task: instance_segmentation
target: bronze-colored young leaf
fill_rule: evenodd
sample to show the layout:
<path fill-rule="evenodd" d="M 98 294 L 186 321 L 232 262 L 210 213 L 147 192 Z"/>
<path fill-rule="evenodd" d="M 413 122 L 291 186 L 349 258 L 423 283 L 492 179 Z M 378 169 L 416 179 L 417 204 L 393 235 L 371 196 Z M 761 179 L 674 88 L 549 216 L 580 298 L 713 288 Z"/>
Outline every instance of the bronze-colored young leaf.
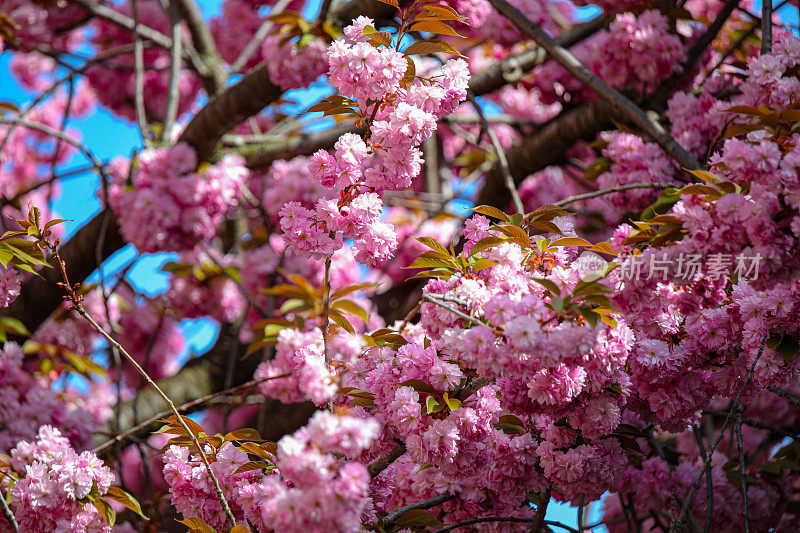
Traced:
<path fill-rule="evenodd" d="M 137 499 L 123 489 L 115 486 L 110 486 L 105 496 L 119 503 L 125 507 L 133 511 L 146 520 L 150 520 L 147 516 L 143 514 L 141 507 Z"/>
<path fill-rule="evenodd" d="M 192 517 L 182 520 L 178 520 L 178 522 L 183 524 L 190 528 L 190 531 L 193 533 L 197 532 L 200 533 L 217 533 L 217 531 L 206 523 L 205 521 L 198 517 Z"/>
<path fill-rule="evenodd" d="M 584 239 L 576 237 L 566 237 L 557 240 L 551 243 L 551 246 L 567 246 L 588 247 L 592 247 L 592 244 Z"/>
<path fill-rule="evenodd" d="M 410 29 L 412 31 L 417 31 L 464 38 L 461 34 L 460 34 L 447 23 L 435 20 L 423 20 L 412 25 Z"/>
<path fill-rule="evenodd" d="M 494 207 L 485 205 L 473 208 L 472 211 L 489 217 L 499 219 L 507 222 L 510 220 L 507 214 Z"/>

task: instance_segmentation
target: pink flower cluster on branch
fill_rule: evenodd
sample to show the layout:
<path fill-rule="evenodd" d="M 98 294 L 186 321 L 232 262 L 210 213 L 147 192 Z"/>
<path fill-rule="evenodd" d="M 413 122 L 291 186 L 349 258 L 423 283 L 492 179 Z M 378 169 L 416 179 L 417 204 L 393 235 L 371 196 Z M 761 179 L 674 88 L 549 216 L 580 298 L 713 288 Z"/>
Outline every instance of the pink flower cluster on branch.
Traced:
<path fill-rule="evenodd" d="M 143 150 L 133 163 L 118 158 L 110 164 L 109 173 L 113 178 L 109 188 L 109 202 L 118 216 L 123 236 L 142 252 L 173 251 L 189 251 L 195 249 L 198 243 L 212 238 L 217 234 L 218 226 L 237 205 L 242 185 L 249 176 L 243 158 L 237 155 L 227 155 L 214 164 L 197 166 L 198 162 L 194 150 L 183 142 L 172 147 Z"/>
<path fill-rule="evenodd" d="M 314 178 L 338 194 L 338 200 L 319 200 L 312 210 L 294 202 L 287 203 L 281 211 L 281 227 L 290 243 L 298 250 L 319 259 L 331 256 L 334 251 L 342 247 L 345 239 L 353 239 L 358 261 L 369 266 L 376 266 L 391 256 L 398 242 L 392 226 L 380 220 L 382 205 L 379 194 L 384 190 L 407 189 L 421 168 L 422 154 L 418 145 L 435 131 L 437 118 L 449 114 L 465 98 L 468 79 L 467 64 L 462 60 L 449 60 L 440 70 L 426 78 L 414 78 L 410 84 L 401 84 L 409 66 L 405 56 L 392 48 L 375 46 L 369 43 L 364 30 L 371 27 L 372 20 L 360 17 L 345 29 L 345 38 L 334 42 L 328 50 L 329 80 L 343 97 L 352 98 L 367 121 L 368 133 L 363 139 L 354 134 L 345 134 L 337 141 L 334 152 L 322 150 L 313 155 L 309 167 Z"/>
<path fill-rule="evenodd" d="M 80 532 L 106 533 L 111 531 L 111 527 L 90 500 L 104 496 L 114 481 L 114 474 L 93 453 L 86 451 L 78 454 L 56 428 L 42 425 L 34 442 L 22 441 L 11 451 L 9 465 L 17 480 L 11 491 L 11 507 L 22 531 L 34 533 L 69 532 Z"/>

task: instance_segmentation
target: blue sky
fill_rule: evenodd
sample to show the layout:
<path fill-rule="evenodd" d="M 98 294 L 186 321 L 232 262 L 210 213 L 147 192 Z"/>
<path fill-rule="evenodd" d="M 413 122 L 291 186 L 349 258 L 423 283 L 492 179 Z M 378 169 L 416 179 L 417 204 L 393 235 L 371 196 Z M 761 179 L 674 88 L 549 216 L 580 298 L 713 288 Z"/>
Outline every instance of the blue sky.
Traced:
<path fill-rule="evenodd" d="M 118 119 L 105 110 L 98 109 L 86 118 L 70 125 L 80 131 L 85 145 L 101 160 L 106 161 L 118 156 L 126 157 L 141 146 L 138 130 L 134 125 Z M 61 195 L 54 200 L 54 207 L 61 217 L 72 220 L 64 224 L 67 237 L 100 210 L 100 204 L 95 195 L 98 184 L 97 176 L 88 173 L 71 178 L 63 183 Z M 127 277 L 139 290 L 152 295 L 162 292 L 167 286 L 167 278 L 158 270 L 163 263 L 173 257 L 167 254 L 157 254 L 140 258 Z M 190 349 L 195 352 L 203 352 L 216 337 L 216 327 L 210 320 L 184 321 L 183 326 Z M 9 53 L 3 53 L 0 57 L 0 101 L 11 101 L 21 105 L 30 100 L 31 94 L 17 85 L 8 73 Z M 561 521 L 574 526 L 576 522 L 576 510 L 565 505 L 552 504 L 548 510 L 548 519 Z M 104 270 L 110 273 L 115 271 L 135 258 L 135 251 L 129 245 L 108 261 Z M 319 86 L 313 93 L 297 92 L 291 96 L 298 100 L 297 110 L 304 109 L 327 90 Z M 219 14 L 221 1 L 217 0 L 199 0 L 206 18 Z M 780 12 L 789 23 L 797 24 L 797 10 L 789 5 Z M 67 169 L 84 165 L 85 161 L 77 155 L 61 168 Z M 597 9 L 587 8 L 581 11 L 582 18 L 591 16 Z M 318 2 L 312 2 L 308 9 L 308 15 L 312 15 L 317 9 Z M 594 512 L 590 522 L 596 521 L 598 512 Z M 760 12 L 760 3 L 756 3 L 756 10 Z"/>

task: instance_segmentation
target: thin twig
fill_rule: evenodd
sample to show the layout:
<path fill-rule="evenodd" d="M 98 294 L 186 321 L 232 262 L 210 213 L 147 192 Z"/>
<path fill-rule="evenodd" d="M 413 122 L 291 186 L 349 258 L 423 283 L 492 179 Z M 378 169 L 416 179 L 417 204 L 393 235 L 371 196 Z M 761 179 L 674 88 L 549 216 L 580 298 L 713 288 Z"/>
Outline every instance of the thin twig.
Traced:
<path fill-rule="evenodd" d="M 163 141 L 169 141 L 171 137 L 171 132 L 177 118 L 180 96 L 180 82 L 182 62 L 182 46 L 183 40 L 181 35 L 180 18 L 178 7 L 175 1 L 170 1 L 169 12 L 170 20 L 172 28 L 171 34 L 173 43 L 170 53 L 170 61 L 171 59 L 169 84 L 163 129 L 161 137 Z"/>
<path fill-rule="evenodd" d="M 670 527 L 670 533 L 680 533 L 687 516 L 694 494 L 698 487 L 703 475 L 709 467 L 714 453 L 719 444 L 724 437 L 725 431 L 733 417 L 734 413 L 738 408 L 741 399 L 751 379 L 756 366 L 764 350 L 768 336 L 765 336 L 762 342 L 758 353 L 751 366 L 743 384 L 736 397 L 730 410 L 723 423 L 715 442 L 709 448 L 706 458 L 703 462 L 699 476 L 695 480 L 690 488 L 689 492 L 677 520 Z"/>
<path fill-rule="evenodd" d="M 207 395 L 183 404 L 177 407 L 177 411 L 186 412 L 221 396 L 234 395 L 267 381 L 284 377 L 288 377 L 287 373 L 282 375 L 266 378 L 255 379 L 234 387 Z M 164 411 L 155 415 L 133 427 L 117 435 L 93 449 L 92 453 L 99 453 L 118 442 L 123 442 L 139 431 L 144 429 L 171 414 L 173 411 Z"/>
<path fill-rule="evenodd" d="M 481 106 L 477 101 L 472 91 L 468 91 L 468 98 L 478 115 L 481 124 L 481 128 L 487 135 L 492 145 L 500 167 L 501 171 L 517 212 L 521 214 L 525 212 L 524 206 L 521 200 L 513 178 L 510 171 L 508 161 L 505 152 L 500 143 L 494 131 L 487 121 Z"/>
<path fill-rule="evenodd" d="M 671 187 L 680 188 L 682 184 L 666 183 L 634 183 L 611 187 L 609 188 L 573 196 L 567 198 L 554 203 L 555 206 L 564 206 L 579 201 L 593 198 L 617 192 L 621 192 L 634 189 L 665 189 Z"/>
<path fill-rule="evenodd" d="M 18 524 L 13 513 L 7 504 L 5 496 L 0 491 L 0 508 L 6 520 L 10 525 L 14 533 L 18 533 Z"/>
<path fill-rule="evenodd" d="M 574 55 L 564 48 L 560 46 L 541 28 L 529 20 L 517 9 L 504 0 L 489 0 L 492 5 L 526 35 L 542 47 L 575 78 L 596 93 L 602 98 L 617 108 L 619 112 L 654 140 L 662 149 L 682 166 L 687 169 L 701 169 L 700 164 L 665 131 L 663 127 L 651 118 L 634 103 L 622 94 L 609 86 L 580 63 Z"/>
<path fill-rule="evenodd" d="M 418 502 L 404 506 L 392 512 L 384 517 L 380 518 L 380 523 L 384 530 L 391 530 L 395 523 L 408 511 L 418 509 L 428 509 L 454 499 L 457 495 L 448 493 L 444 493 L 437 496 Z"/>
<path fill-rule="evenodd" d="M 103 4 L 89 0 L 72 0 L 93 15 L 134 33 L 141 39 L 148 39 L 160 47 L 169 50 L 173 43 L 169 37 L 148 26 L 139 24 L 135 21 L 136 15 L 133 19 Z"/>
<path fill-rule="evenodd" d="M 657 92 L 654 100 L 657 106 L 664 105 L 683 79 L 689 74 L 702 55 L 715 39 L 735 8 L 741 0 L 728 0 L 704 33 L 689 48 L 686 54 L 686 59 L 680 72 L 665 80 Z"/>
<path fill-rule="evenodd" d="M 430 302 L 447 310 L 463 319 L 478 325 L 487 325 L 487 324 L 479 320 L 464 313 L 438 298 L 438 295 L 434 295 L 429 293 L 424 293 L 422 298 Z"/>
<path fill-rule="evenodd" d="M 521 517 L 509 517 L 491 516 L 489 517 L 475 518 L 457 522 L 440 529 L 434 531 L 434 533 L 448 533 L 458 528 L 480 523 L 497 522 L 526 523 L 534 522 L 535 518 Z M 545 520 L 543 524 L 562 528 L 572 533 L 576 533 L 576 530 L 562 523 Z"/>
<path fill-rule="evenodd" d="M 738 451 L 738 456 L 740 471 L 740 487 L 742 498 L 742 516 L 744 533 L 749 533 L 748 506 L 747 486 L 746 475 L 746 461 L 744 448 L 741 428 L 742 424 L 743 407 L 739 405 L 736 422 L 734 428 L 736 436 Z"/>
<path fill-rule="evenodd" d="M 131 0 L 131 5 L 134 25 L 133 29 L 135 39 L 134 44 L 135 88 L 135 111 L 136 119 L 144 145 L 148 147 L 151 145 L 151 133 L 147 121 L 144 103 L 144 84 L 143 80 L 144 74 L 144 62 L 142 40 L 139 31 L 141 26 L 138 17 L 138 7 L 137 0 Z"/>
<path fill-rule="evenodd" d="M 706 472 L 706 515 L 704 533 L 710 533 L 710 530 L 713 519 L 713 480 L 709 472 Z M 692 430 L 696 440 L 701 458 L 705 461 L 707 456 L 705 448 L 699 428 L 696 426 L 692 426 Z"/>
<path fill-rule="evenodd" d="M 769 391 L 787 400 L 796 406 L 800 407 L 800 397 L 795 395 L 790 392 L 773 385 L 766 387 Z"/>
<path fill-rule="evenodd" d="M 50 127 L 43 124 L 15 119 L 9 119 L 4 117 L 0 117 L 0 124 L 4 124 L 15 125 L 36 130 L 68 143 L 76 148 L 84 154 L 101 176 L 106 176 L 104 168 L 104 164 L 99 161 L 90 150 L 81 143 L 63 132 Z"/>
<path fill-rule="evenodd" d="M 204 82 L 204 86 L 211 95 L 216 94 L 224 88 L 226 78 L 221 66 L 221 59 L 215 41 L 198 5 L 194 0 L 170 0 L 177 3 L 177 7 L 181 16 L 187 24 L 193 44 L 199 55 L 199 59 L 205 71 L 201 76 Z"/>
<path fill-rule="evenodd" d="M 252 38 L 243 49 L 230 67 L 229 76 L 240 72 L 262 44 L 264 40 L 271 31 L 274 24 L 271 20 L 266 20 L 258 29 Z M 270 12 L 270 16 L 280 13 L 287 7 L 292 0 L 281 0 L 273 6 Z"/>
<path fill-rule="evenodd" d="M 66 270 L 66 264 L 60 255 L 58 248 L 59 244 L 57 239 L 54 244 L 41 237 L 40 243 L 52 252 L 63 280 L 59 285 L 67 292 L 67 297 L 72 303 L 72 309 L 84 318 L 107 342 L 121 353 L 147 383 L 162 399 L 166 403 L 180 425 L 190 437 L 200 457 L 211 480 L 219 501 L 226 516 L 232 526 L 236 524 L 236 520 L 223 493 L 219 481 L 213 471 L 203 448 L 197 437 L 188 425 L 172 401 L 130 354 L 87 313 L 82 304 L 83 296 L 76 292 L 81 284 L 71 285 Z"/>

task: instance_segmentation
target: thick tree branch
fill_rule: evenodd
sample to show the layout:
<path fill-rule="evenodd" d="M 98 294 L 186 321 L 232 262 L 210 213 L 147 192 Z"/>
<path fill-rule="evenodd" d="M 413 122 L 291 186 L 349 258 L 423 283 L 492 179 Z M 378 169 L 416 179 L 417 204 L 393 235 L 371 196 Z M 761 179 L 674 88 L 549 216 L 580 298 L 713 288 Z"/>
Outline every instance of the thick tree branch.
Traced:
<path fill-rule="evenodd" d="M 524 138 L 520 144 L 507 152 L 509 170 L 517 186 L 525 177 L 562 160 L 564 152 L 579 140 L 591 140 L 600 132 L 613 127 L 613 107 L 601 100 L 589 105 L 583 106 L 564 112 L 531 136 Z M 500 169 L 496 166 L 486 177 L 485 183 L 477 200 L 477 205 L 491 205 L 502 209 L 506 207 L 511 199 Z"/>
<path fill-rule="evenodd" d="M 651 118 L 628 98 L 609 86 L 585 67 L 567 50 L 558 44 L 543 30 L 524 16 L 521 12 L 504 0 L 490 0 L 491 4 L 504 16 L 510 20 L 523 33 L 545 49 L 549 55 L 574 77 L 597 94 L 615 108 L 620 115 L 635 125 L 656 142 L 670 156 L 687 169 L 701 169 L 700 164 L 665 131 L 663 127 Z"/>
<path fill-rule="evenodd" d="M 213 98 L 195 115 L 179 138 L 179 142 L 186 142 L 196 150 L 200 162 L 210 158 L 217 143 L 225 133 L 279 99 L 284 92 L 271 82 L 266 63 L 261 63 L 237 83 L 225 89 Z"/>
<path fill-rule="evenodd" d="M 536 47 L 492 64 L 484 68 L 471 77 L 469 87 L 477 97 L 491 92 L 509 83 L 515 83 L 519 81 L 523 74 L 544 63 L 548 57 L 544 49 Z M 594 18 L 569 30 L 553 40 L 560 46 L 568 48 L 589 37 L 605 26 L 610 17 L 604 13 Z"/>
<path fill-rule="evenodd" d="M 761 16 L 762 30 L 762 36 L 761 53 L 762 55 L 770 52 L 772 48 L 772 0 L 762 0 L 762 12 Z"/>
<path fill-rule="evenodd" d="M 320 149 L 327 149 L 332 147 L 341 135 L 350 132 L 360 135 L 364 129 L 350 125 L 335 127 L 324 131 L 308 133 L 301 133 L 294 136 L 277 139 L 273 142 L 266 142 L 261 144 L 244 146 L 236 151 L 244 155 L 249 168 L 259 168 L 268 166 L 273 162 L 280 159 L 290 159 L 297 156 L 310 154 Z"/>
<path fill-rule="evenodd" d="M 101 235 L 105 232 L 105 238 L 99 248 L 100 257 L 104 260 L 126 244 L 121 236 L 115 217 L 109 212 L 102 212 L 94 217 L 60 248 L 60 254 L 67 263 L 67 272 L 71 280 L 83 280 L 97 268 L 95 257 Z M 55 288 L 55 283 L 61 280 L 57 268 L 47 268 L 40 272 L 41 277 L 32 277 L 23 284 L 20 296 L 7 308 L 0 310 L 1 316 L 12 316 L 22 321 L 33 332 L 61 305 L 63 298 Z M 109 217 L 104 231 L 103 225 L 105 216 Z M 51 260 L 51 264 L 55 267 L 55 262 Z"/>

